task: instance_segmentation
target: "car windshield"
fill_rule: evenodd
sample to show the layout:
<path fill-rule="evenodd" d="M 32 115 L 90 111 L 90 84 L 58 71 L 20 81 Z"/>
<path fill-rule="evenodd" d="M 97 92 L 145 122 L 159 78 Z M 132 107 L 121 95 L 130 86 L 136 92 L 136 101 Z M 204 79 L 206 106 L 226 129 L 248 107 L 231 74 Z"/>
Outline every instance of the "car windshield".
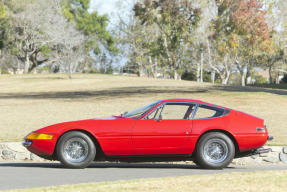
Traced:
<path fill-rule="evenodd" d="M 137 119 L 141 117 L 147 112 L 157 105 L 160 101 L 156 101 L 156 102 L 149 104 L 134 110 L 126 113 L 122 115 L 124 117 Z"/>

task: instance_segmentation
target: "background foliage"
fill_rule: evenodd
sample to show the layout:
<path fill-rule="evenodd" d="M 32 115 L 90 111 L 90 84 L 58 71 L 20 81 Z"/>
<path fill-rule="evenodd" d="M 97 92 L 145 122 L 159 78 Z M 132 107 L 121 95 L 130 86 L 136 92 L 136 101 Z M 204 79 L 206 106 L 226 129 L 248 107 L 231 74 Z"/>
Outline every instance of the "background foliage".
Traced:
<path fill-rule="evenodd" d="M 53 73 L 57 72 L 68 73 L 71 79 L 74 72 L 97 72 L 102 73 L 125 72 L 156 78 L 190 79 L 200 82 L 206 81 L 217 82 L 224 84 L 238 83 L 242 85 L 258 83 L 284 83 L 283 75 L 287 73 L 286 59 L 287 37 L 287 16 L 286 12 L 287 2 L 283 0 L 180 0 L 136 0 L 132 6 L 126 1 L 117 1 L 118 8 L 113 15 L 99 15 L 97 10 L 90 10 L 90 0 L 2 0 L 0 4 L 0 72 L 16 74 L 43 72 Z"/>

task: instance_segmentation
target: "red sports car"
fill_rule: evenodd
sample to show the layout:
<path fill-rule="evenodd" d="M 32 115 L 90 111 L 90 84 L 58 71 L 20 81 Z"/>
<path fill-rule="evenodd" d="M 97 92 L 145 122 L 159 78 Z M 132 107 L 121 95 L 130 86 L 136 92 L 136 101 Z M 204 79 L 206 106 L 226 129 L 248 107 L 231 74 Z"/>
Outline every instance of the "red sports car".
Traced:
<path fill-rule="evenodd" d="M 242 112 L 196 100 L 188 99 L 169 99 L 167 100 L 160 100 L 130 112 L 127 112 L 119 116 L 114 116 L 101 119 L 92 119 L 62 123 L 49 126 L 35 131 L 26 136 L 23 145 L 31 152 L 43 158 L 57 160 L 61 161 L 66 167 L 75 168 L 86 168 L 92 161 L 109 160 L 117 160 L 130 162 L 135 161 L 161 161 L 192 160 L 198 165 L 203 168 L 214 169 L 225 168 L 235 158 L 255 154 L 268 152 L 271 150 L 262 148 L 266 141 L 271 139 L 264 124 L 264 120 Z"/>

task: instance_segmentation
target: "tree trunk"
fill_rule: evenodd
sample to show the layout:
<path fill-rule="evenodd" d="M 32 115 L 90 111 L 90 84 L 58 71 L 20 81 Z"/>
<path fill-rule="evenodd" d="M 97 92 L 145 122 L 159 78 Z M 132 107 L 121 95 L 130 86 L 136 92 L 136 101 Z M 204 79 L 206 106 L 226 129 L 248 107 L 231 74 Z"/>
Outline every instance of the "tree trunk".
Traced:
<path fill-rule="evenodd" d="M 228 78 L 224 78 L 222 81 L 222 83 L 223 85 L 227 85 L 228 83 Z"/>
<path fill-rule="evenodd" d="M 202 84 L 203 80 L 203 53 L 201 50 L 201 56 L 200 69 L 200 81 Z"/>
<path fill-rule="evenodd" d="M 21 62 L 18 58 L 17 60 L 17 67 L 16 74 L 20 74 L 19 73 L 21 70 Z"/>
<path fill-rule="evenodd" d="M 244 73 L 241 73 L 241 86 L 245 87 L 243 86 L 247 85 L 245 83 L 245 77 Z"/>
<path fill-rule="evenodd" d="M 272 74 L 272 67 L 270 66 L 268 70 L 269 74 L 269 84 L 272 84 L 273 83 Z"/>
<path fill-rule="evenodd" d="M 179 74 L 178 73 L 176 69 L 174 69 L 174 79 L 177 80 L 181 80 L 181 75 Z"/>
<path fill-rule="evenodd" d="M 246 72 L 247 72 L 244 67 L 241 67 L 240 72 L 241 82 L 241 86 L 244 86 L 242 87 L 246 86 Z"/>
<path fill-rule="evenodd" d="M 208 60 L 209 66 L 212 66 L 211 55 L 210 45 L 209 42 L 208 37 L 206 40 L 207 44 L 208 56 Z M 212 68 L 211 75 L 211 79 L 213 85 L 215 82 L 215 72 Z"/>
<path fill-rule="evenodd" d="M 279 70 L 276 75 L 276 84 L 280 84 L 280 79 L 279 78 L 280 74 Z"/>
<path fill-rule="evenodd" d="M 200 63 L 197 62 L 197 82 L 200 82 Z"/>
<path fill-rule="evenodd" d="M 157 74 L 156 76 L 156 71 L 154 67 L 153 60 L 152 62 L 152 57 L 150 56 L 149 55 L 148 59 L 150 67 L 150 72 L 153 78 L 156 78 Z"/>
<path fill-rule="evenodd" d="M 249 68 L 247 68 L 245 79 L 245 83 L 246 85 L 251 84 L 251 79 L 252 81 L 251 77 L 251 74 Z"/>
<path fill-rule="evenodd" d="M 156 57 L 155 60 L 155 67 L 154 68 L 155 78 L 158 78 L 158 62 Z"/>
<path fill-rule="evenodd" d="M 143 68 L 141 64 L 138 64 L 138 72 L 140 77 L 144 77 L 144 72 Z"/>
<path fill-rule="evenodd" d="M 215 82 L 215 71 L 213 69 L 211 73 L 211 79 L 213 85 Z"/>
<path fill-rule="evenodd" d="M 36 74 L 37 74 L 37 72 L 36 68 L 31 69 L 33 70 L 29 70 L 29 73 Z"/>
<path fill-rule="evenodd" d="M 25 55 L 25 59 L 24 72 L 26 74 L 29 72 L 30 62 L 29 56 L 27 52 Z"/>
<path fill-rule="evenodd" d="M 230 72 L 226 72 L 226 74 L 224 78 L 222 78 L 222 84 L 227 85 L 229 81 L 230 76 Z"/>
<path fill-rule="evenodd" d="M 68 76 L 69 74 L 69 79 L 72 79 L 72 66 L 71 65 L 73 64 L 69 63 L 69 67 L 68 71 L 69 69 L 68 74 L 69 72 Z"/>

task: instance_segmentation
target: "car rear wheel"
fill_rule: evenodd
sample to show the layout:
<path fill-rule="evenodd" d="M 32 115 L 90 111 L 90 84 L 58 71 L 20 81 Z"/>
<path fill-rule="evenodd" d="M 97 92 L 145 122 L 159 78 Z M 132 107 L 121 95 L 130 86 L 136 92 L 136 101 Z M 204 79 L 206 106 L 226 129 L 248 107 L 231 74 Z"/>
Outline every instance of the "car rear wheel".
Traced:
<path fill-rule="evenodd" d="M 94 143 L 89 136 L 81 132 L 77 131 L 73 131 L 65 134 L 61 137 L 57 145 L 57 154 L 58 158 L 62 164 L 66 167 L 71 168 L 84 168 L 88 166 L 95 158 L 96 152 L 96 148 Z"/>
<path fill-rule="evenodd" d="M 195 157 L 195 163 L 201 167 L 203 168 L 210 169 L 220 169 L 228 166 L 233 159 L 235 154 L 235 148 L 232 140 L 226 135 L 222 133 L 218 132 L 211 132 L 202 136 L 199 141 L 197 145 Z"/>

